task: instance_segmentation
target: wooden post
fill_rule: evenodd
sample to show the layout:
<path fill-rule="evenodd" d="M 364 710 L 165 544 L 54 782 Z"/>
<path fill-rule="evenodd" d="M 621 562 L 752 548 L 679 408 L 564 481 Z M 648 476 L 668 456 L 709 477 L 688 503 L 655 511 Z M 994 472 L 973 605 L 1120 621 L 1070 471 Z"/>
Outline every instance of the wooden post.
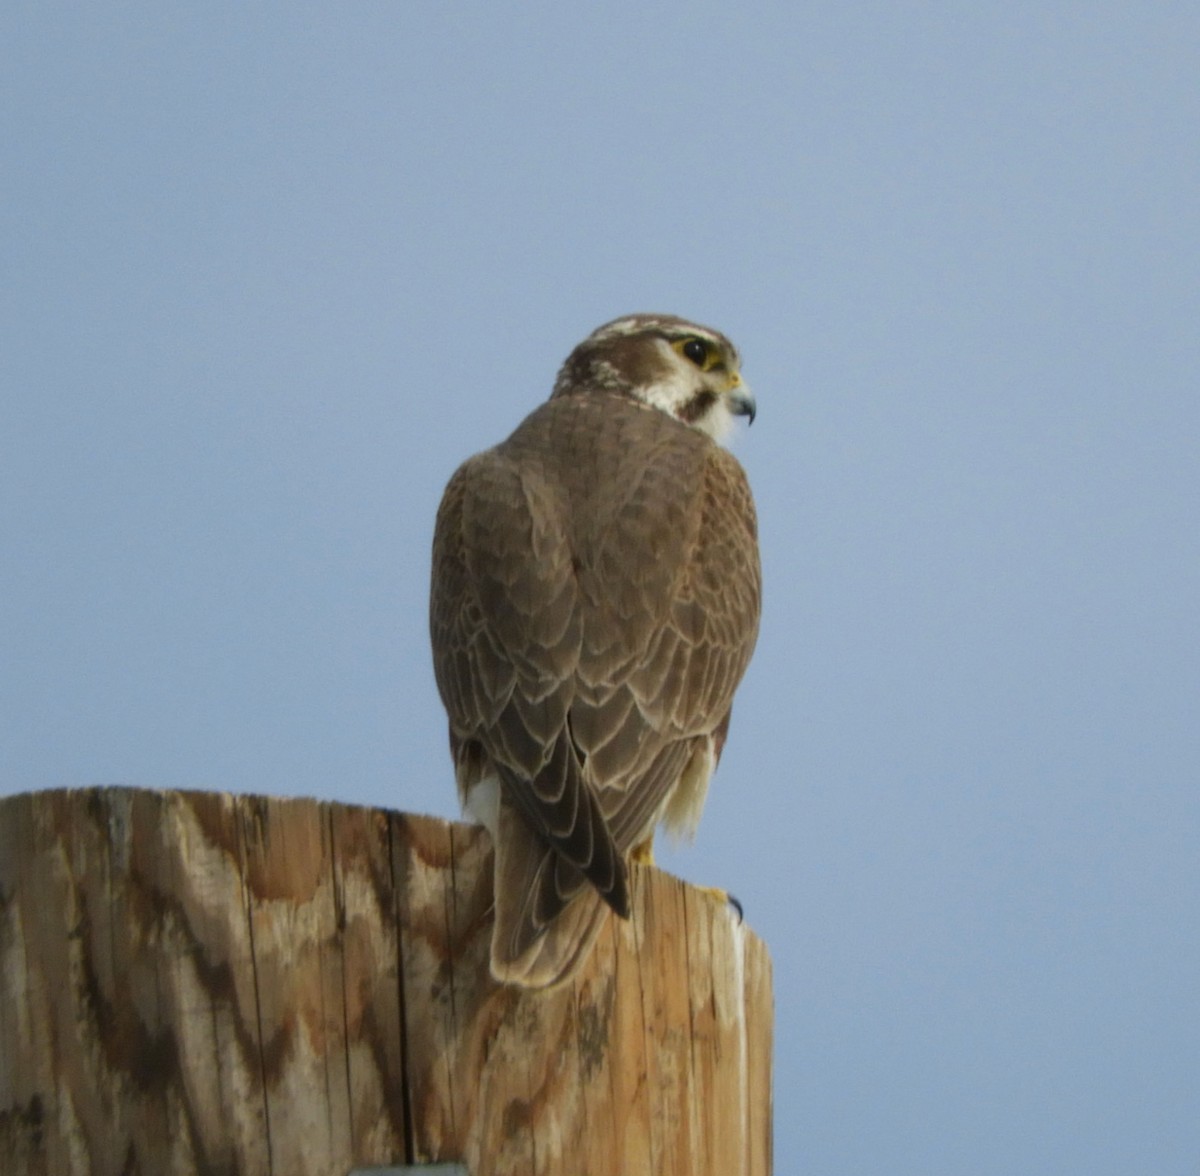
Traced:
<path fill-rule="evenodd" d="M 554 1176 L 766 1176 L 771 1166 L 771 976 L 766 948 L 720 901 L 655 870 L 635 870 L 631 921 L 611 919 L 581 977 L 557 991 L 527 994 L 495 985 L 487 973 L 492 873 L 488 837 L 477 828 L 394 812 L 303 800 L 108 788 L 16 795 L 0 801 L 0 1171 L 6 1175 L 217 1173 L 344 1176 L 357 1166 L 460 1160 L 472 1176 L 506 1173 Z"/>

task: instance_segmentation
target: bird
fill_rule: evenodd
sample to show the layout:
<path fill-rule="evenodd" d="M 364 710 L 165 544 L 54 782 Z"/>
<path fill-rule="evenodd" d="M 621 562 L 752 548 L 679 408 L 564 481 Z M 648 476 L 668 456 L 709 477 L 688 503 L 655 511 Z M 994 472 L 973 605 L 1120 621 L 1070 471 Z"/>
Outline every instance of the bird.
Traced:
<path fill-rule="evenodd" d="M 729 728 L 733 695 L 749 663 L 758 634 L 762 589 L 755 506 L 744 469 L 724 444 L 737 417 L 753 423 L 757 404 L 741 375 L 739 352 L 724 334 L 674 315 L 639 313 L 605 323 L 574 348 L 560 368 L 550 396 L 497 445 L 466 460 L 450 478 L 437 513 L 432 554 L 430 624 L 435 680 L 446 711 L 458 795 L 465 815 L 488 829 L 494 849 L 490 973 L 499 983 L 540 990 L 563 984 L 579 972 L 608 916 L 630 917 L 630 862 L 652 862 L 655 829 L 692 836 Z"/>

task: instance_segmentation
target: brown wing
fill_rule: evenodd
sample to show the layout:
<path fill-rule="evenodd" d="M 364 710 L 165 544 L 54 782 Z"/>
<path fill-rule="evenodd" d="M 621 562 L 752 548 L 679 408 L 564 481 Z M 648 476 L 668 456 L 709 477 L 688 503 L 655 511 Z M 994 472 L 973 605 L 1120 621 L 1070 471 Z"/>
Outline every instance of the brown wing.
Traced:
<path fill-rule="evenodd" d="M 620 914 L 628 913 L 625 867 L 613 844 L 594 794 L 584 786 L 578 756 L 570 739 L 567 716 L 573 695 L 581 628 L 578 592 L 560 490 L 537 464 L 497 447 L 465 462 L 446 489 L 435 530 L 431 624 L 436 679 L 450 718 L 452 746 L 476 744 L 501 781 L 503 800 L 519 809 L 545 846 L 563 860 L 549 870 L 530 868 L 543 888 L 531 934 L 536 934 L 587 879 Z"/>
<path fill-rule="evenodd" d="M 652 447 L 654 459 L 631 504 L 621 512 L 620 543 L 624 557 L 621 607 L 588 615 L 579 674 L 587 684 L 571 707 L 571 728 L 580 750 L 587 756 L 588 776 L 618 847 L 625 850 L 647 839 L 692 758 L 705 752 L 711 738 L 723 739 L 735 689 L 749 661 L 757 635 L 761 589 L 755 513 L 747 481 L 737 460 L 702 436 L 665 418 L 649 421 L 666 433 L 667 448 Z"/>

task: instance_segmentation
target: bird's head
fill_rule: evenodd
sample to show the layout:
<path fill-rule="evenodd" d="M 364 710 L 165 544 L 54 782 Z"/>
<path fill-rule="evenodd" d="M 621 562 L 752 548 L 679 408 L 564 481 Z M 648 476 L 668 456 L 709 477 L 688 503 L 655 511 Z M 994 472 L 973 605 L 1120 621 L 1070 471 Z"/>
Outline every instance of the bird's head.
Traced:
<path fill-rule="evenodd" d="M 575 348 L 561 368 L 551 396 L 555 397 L 599 390 L 621 391 L 721 441 L 737 416 L 745 416 L 753 423 L 756 411 L 755 401 L 739 372 L 739 354 L 731 342 L 719 332 L 667 314 L 636 314 L 617 319 L 599 328 Z"/>

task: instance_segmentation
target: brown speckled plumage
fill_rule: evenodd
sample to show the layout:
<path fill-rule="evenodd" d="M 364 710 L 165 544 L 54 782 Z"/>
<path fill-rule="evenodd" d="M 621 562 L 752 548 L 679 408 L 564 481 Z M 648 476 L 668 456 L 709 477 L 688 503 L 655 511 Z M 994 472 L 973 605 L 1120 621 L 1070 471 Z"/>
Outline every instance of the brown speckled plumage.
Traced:
<path fill-rule="evenodd" d="M 626 854 L 649 840 L 663 816 L 693 820 L 728 724 L 734 690 L 749 662 L 757 631 L 761 590 L 755 515 L 747 480 L 737 460 L 704 433 L 640 395 L 640 378 L 671 360 L 661 332 L 635 326 L 606 345 L 599 331 L 591 360 L 577 352 L 567 361 L 553 398 L 534 411 L 505 442 L 466 461 L 449 482 L 438 514 L 432 567 L 431 625 L 436 679 L 447 710 L 459 787 L 464 799 L 489 776 L 499 780 L 493 972 L 502 980 L 537 987 L 567 979 L 585 956 L 608 908 L 628 914 Z M 574 385 L 598 361 L 615 379 Z M 705 330 L 657 315 L 674 330 Z"/>

